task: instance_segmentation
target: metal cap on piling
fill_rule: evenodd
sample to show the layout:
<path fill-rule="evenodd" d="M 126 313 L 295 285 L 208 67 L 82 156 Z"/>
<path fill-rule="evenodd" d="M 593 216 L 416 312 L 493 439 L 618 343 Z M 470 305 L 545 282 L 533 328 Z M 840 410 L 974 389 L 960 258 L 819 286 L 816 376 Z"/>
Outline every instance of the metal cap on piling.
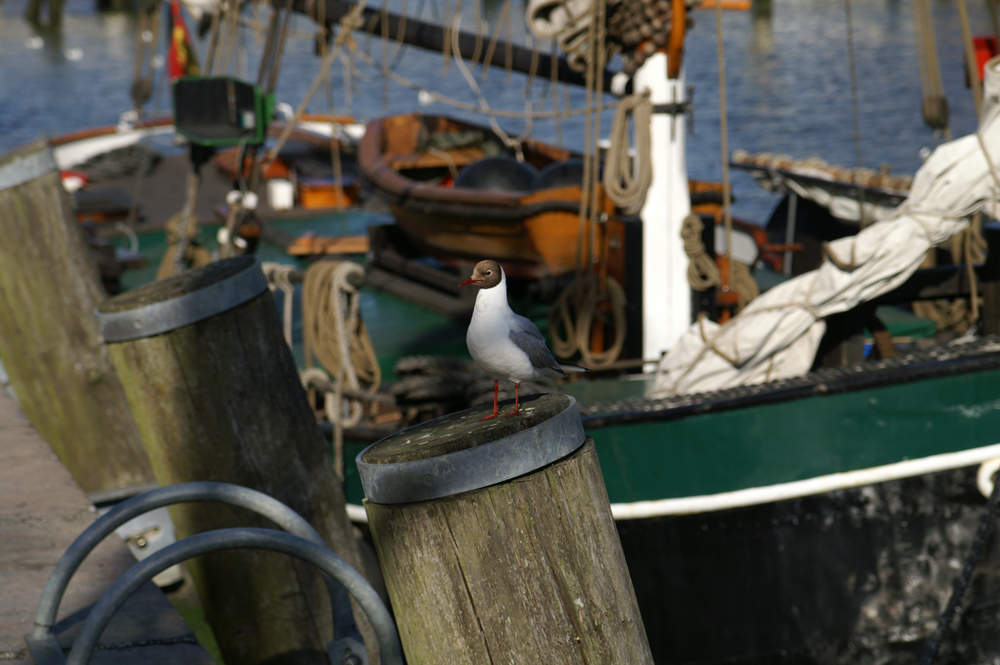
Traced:
<path fill-rule="evenodd" d="M 267 281 L 256 259 L 249 256 L 240 256 L 209 264 L 126 292 L 102 303 L 96 311 L 101 334 L 106 342 L 119 342 L 162 334 L 207 319 L 243 304 L 257 297 L 268 289 Z"/>
<path fill-rule="evenodd" d="M 521 415 L 508 419 L 503 417 L 479 422 L 491 409 L 482 407 L 447 415 L 407 429 L 379 441 L 362 451 L 356 459 L 365 496 L 370 501 L 382 504 L 406 503 L 439 498 L 487 487 L 533 472 L 570 454 L 582 446 L 586 439 L 575 398 L 560 394 L 542 394 L 521 400 Z"/>

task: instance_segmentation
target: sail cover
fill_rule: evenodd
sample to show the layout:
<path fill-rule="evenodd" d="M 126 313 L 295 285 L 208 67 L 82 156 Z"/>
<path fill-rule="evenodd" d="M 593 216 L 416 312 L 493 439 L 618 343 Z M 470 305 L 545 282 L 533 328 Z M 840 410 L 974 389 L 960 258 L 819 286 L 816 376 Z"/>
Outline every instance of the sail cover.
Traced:
<path fill-rule="evenodd" d="M 860 303 L 893 290 L 905 282 L 920 265 L 929 249 L 968 227 L 970 216 L 984 209 L 993 214 L 1000 192 L 1000 56 L 987 62 L 982 109 L 978 132 L 939 146 L 916 173 L 908 198 L 888 218 L 861 229 L 857 235 L 829 242 L 829 255 L 819 268 L 778 285 L 757 298 L 723 326 L 703 319 L 691 326 L 658 365 L 653 397 L 702 392 L 802 375 L 810 369 L 825 328 L 824 317 L 852 309 Z"/>
<path fill-rule="evenodd" d="M 913 180 L 908 176 L 894 176 L 863 168 L 847 169 L 829 165 L 817 157 L 795 160 L 787 156 L 765 153 L 751 154 L 743 150 L 736 150 L 732 157 L 731 165 L 746 170 L 764 190 L 782 193 L 791 192 L 802 198 L 813 201 L 829 210 L 832 216 L 850 223 L 859 224 L 864 210 L 864 219 L 868 222 L 891 218 L 898 206 L 907 196 Z"/>

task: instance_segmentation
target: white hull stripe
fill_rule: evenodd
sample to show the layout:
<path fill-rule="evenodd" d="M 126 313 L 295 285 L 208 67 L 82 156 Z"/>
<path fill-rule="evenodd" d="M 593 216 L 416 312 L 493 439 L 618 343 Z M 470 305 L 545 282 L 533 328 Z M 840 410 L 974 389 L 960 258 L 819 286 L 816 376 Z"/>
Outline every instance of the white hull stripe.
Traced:
<path fill-rule="evenodd" d="M 988 460 L 1000 457 L 1000 443 L 985 447 L 944 454 L 848 472 L 838 473 L 764 487 L 758 487 L 710 495 L 625 503 L 611 504 L 612 512 L 616 520 L 640 519 L 671 515 L 688 515 L 756 505 L 821 494 L 838 490 L 853 488 L 980 464 Z"/>
<path fill-rule="evenodd" d="M 853 488 L 980 464 L 1000 457 L 1000 443 L 979 448 L 938 455 L 843 473 L 839 473 L 764 487 L 758 487 L 710 495 L 611 504 L 612 514 L 616 520 L 644 519 L 672 515 L 692 515 L 804 497 L 839 490 Z M 367 516 L 362 505 L 347 504 L 348 517 L 354 522 L 367 523 Z"/>

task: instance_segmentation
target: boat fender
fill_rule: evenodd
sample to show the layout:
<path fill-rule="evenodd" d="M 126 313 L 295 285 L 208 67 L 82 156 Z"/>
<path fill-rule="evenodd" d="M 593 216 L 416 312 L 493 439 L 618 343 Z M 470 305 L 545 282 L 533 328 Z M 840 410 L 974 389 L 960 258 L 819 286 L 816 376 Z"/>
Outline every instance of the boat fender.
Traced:
<path fill-rule="evenodd" d="M 542 189 L 571 186 L 582 186 L 584 177 L 584 164 L 582 159 L 575 159 L 558 162 L 554 162 L 544 167 L 540 172 L 535 184 L 535 189 Z"/>
<path fill-rule="evenodd" d="M 458 188 L 466 188 L 481 191 L 524 191 L 533 189 L 539 172 L 532 165 L 521 162 L 509 156 L 496 156 L 482 159 L 470 165 L 461 171 L 455 179 L 454 186 Z"/>
<path fill-rule="evenodd" d="M 248 192 L 244 193 L 238 190 L 231 190 L 226 196 L 226 203 L 231 207 L 241 203 L 244 209 L 249 210 L 256 210 L 259 200 L 259 196 L 253 192 Z"/>
<path fill-rule="evenodd" d="M 230 231 L 227 227 L 223 226 L 219 228 L 217 235 L 217 241 L 220 246 L 227 244 L 230 236 Z M 240 249 L 246 249 L 247 243 L 245 239 L 237 235 L 233 241 L 233 244 Z"/>

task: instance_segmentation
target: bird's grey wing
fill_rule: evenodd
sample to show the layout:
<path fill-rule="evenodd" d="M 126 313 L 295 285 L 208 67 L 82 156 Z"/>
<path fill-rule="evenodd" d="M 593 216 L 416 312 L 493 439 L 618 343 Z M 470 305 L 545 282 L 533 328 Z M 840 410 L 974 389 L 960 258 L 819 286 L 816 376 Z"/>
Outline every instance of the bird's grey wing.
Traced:
<path fill-rule="evenodd" d="M 515 314 L 510 326 L 509 338 L 527 354 L 532 365 L 537 369 L 551 369 L 563 375 L 563 372 L 559 369 L 559 365 L 548 348 L 542 334 L 531 320 Z"/>

